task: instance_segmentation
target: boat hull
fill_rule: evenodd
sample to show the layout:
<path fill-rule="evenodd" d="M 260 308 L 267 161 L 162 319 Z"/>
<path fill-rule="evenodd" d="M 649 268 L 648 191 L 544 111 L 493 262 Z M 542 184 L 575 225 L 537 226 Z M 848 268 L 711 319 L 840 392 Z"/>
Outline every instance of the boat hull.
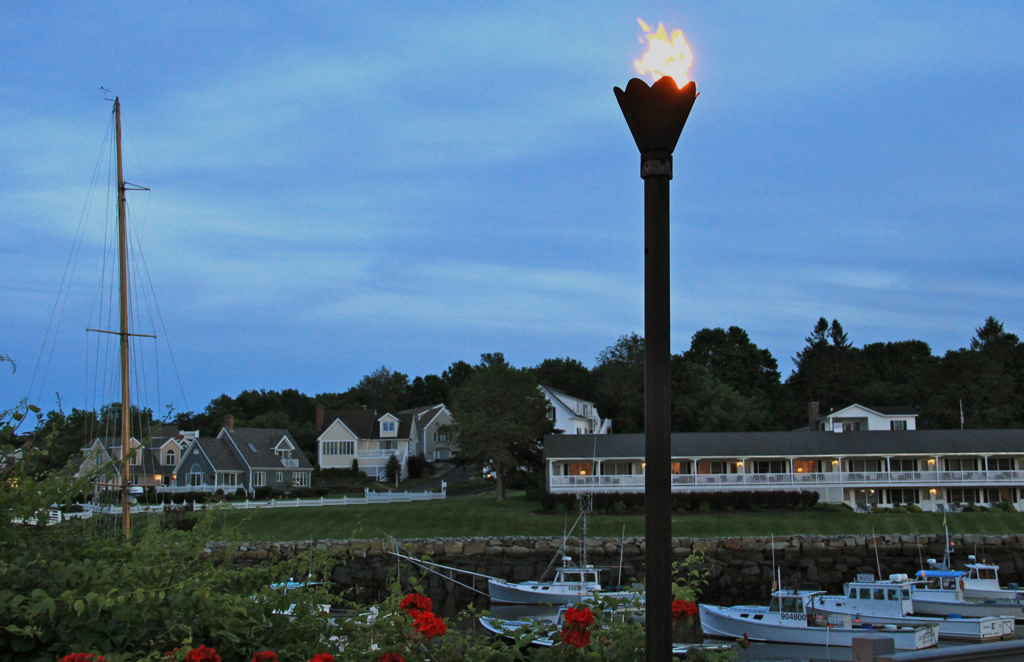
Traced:
<path fill-rule="evenodd" d="M 861 627 L 828 627 L 810 626 L 804 621 L 795 621 L 791 624 L 764 622 L 763 617 L 768 614 L 765 607 L 719 607 L 708 605 L 699 605 L 701 626 L 706 636 L 730 639 L 746 638 L 751 641 L 792 644 L 851 647 L 854 639 L 872 631 L 892 637 L 896 650 L 919 650 L 937 645 L 939 628 L 935 625 L 922 627 L 874 626 L 865 624 Z M 798 616 L 803 619 L 803 614 L 789 614 L 785 616 Z M 763 620 L 755 619 L 760 614 Z"/>
<path fill-rule="evenodd" d="M 488 594 L 492 604 L 527 605 L 565 605 L 574 604 L 598 595 L 604 598 L 626 599 L 631 600 L 638 598 L 642 595 L 634 591 L 603 591 L 599 588 L 583 584 L 574 584 L 562 585 L 550 583 L 532 582 L 513 583 L 491 578 L 488 582 Z"/>
<path fill-rule="evenodd" d="M 1013 617 L 950 618 L 939 616 L 929 616 L 914 614 L 902 616 L 852 612 L 830 608 L 826 605 L 815 605 L 815 611 L 828 615 L 841 615 L 850 616 L 866 624 L 905 626 L 937 625 L 939 639 L 944 640 L 981 643 L 1015 638 L 1015 625 Z"/>
<path fill-rule="evenodd" d="M 1015 603 L 991 602 L 952 602 L 922 599 L 916 591 L 912 600 L 914 614 L 921 615 L 947 616 L 953 614 L 965 617 L 995 617 L 1008 616 L 1018 620 L 1024 620 L 1024 606 Z"/>

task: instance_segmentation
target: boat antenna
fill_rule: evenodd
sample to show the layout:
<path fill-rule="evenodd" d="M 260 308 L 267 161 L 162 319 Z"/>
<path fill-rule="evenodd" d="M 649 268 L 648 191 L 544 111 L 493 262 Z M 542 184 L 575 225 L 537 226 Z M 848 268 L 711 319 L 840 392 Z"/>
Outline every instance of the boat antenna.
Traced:
<path fill-rule="evenodd" d="M 776 571 L 776 563 L 775 554 L 774 539 L 774 535 L 772 532 L 771 537 L 772 563 L 772 574 L 774 578 Z"/>
<path fill-rule="evenodd" d="M 876 566 L 878 574 L 878 578 L 881 579 L 882 575 L 878 550 L 878 544 L 877 535 L 872 527 L 872 535 L 874 543 L 874 548 L 876 559 Z"/>
<path fill-rule="evenodd" d="M 620 539 L 620 561 L 618 571 L 618 576 L 617 585 L 621 587 L 621 579 L 623 563 L 624 553 L 624 543 L 625 525 L 623 525 L 622 531 L 622 535 Z"/>
<path fill-rule="evenodd" d="M 916 533 L 916 537 L 919 556 L 920 569 L 925 569 L 920 537 L 919 530 Z"/>

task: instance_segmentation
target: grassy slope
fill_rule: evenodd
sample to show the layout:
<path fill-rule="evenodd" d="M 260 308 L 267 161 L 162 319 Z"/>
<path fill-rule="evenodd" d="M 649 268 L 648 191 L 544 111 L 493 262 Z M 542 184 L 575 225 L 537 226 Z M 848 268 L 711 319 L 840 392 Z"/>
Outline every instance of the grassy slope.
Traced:
<path fill-rule="evenodd" d="M 374 538 L 385 534 L 401 538 L 495 536 L 559 536 L 576 521 L 574 515 L 535 515 L 538 504 L 514 496 L 499 505 L 492 495 L 389 505 L 288 508 L 259 511 L 236 511 L 226 514 L 226 523 L 237 526 L 242 539 L 272 541 L 321 539 Z M 942 532 L 942 516 L 938 514 L 860 515 L 845 510 L 774 513 L 733 512 L 674 516 L 672 533 L 677 536 L 714 537 L 806 534 L 830 535 L 884 533 L 933 534 Z M 1024 513 L 991 513 L 949 514 L 950 533 L 1010 534 L 1024 532 Z M 594 514 L 590 519 L 589 528 L 591 537 L 619 537 L 625 524 L 625 536 L 643 536 L 643 516 Z"/>

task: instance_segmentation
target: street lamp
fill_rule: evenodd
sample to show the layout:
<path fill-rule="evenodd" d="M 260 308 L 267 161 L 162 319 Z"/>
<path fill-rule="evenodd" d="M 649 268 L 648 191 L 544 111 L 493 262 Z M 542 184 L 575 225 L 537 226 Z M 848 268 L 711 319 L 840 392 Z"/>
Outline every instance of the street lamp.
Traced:
<path fill-rule="evenodd" d="M 648 34 L 650 48 L 643 60 L 634 62 L 640 74 L 652 72 L 657 79 L 651 87 L 638 78 L 630 79 L 625 90 L 614 88 L 617 100 L 640 153 L 640 176 L 644 180 L 645 198 L 645 473 L 646 611 L 646 658 L 648 662 L 670 662 L 672 655 L 671 474 L 671 426 L 669 220 L 669 182 L 672 177 L 672 154 L 697 96 L 695 83 L 686 81 L 686 72 L 692 57 L 680 31 L 675 31 L 669 40 L 660 24 L 657 33 Z M 652 61 L 652 53 L 663 54 L 664 64 Z M 649 33 L 649 29 L 641 20 L 641 26 Z"/>

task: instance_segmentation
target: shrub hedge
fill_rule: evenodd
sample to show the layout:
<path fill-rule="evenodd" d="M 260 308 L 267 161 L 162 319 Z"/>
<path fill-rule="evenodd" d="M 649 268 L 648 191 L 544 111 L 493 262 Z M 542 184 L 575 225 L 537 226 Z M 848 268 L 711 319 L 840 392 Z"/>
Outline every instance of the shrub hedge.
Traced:
<path fill-rule="evenodd" d="M 671 495 L 673 513 L 732 510 L 755 510 L 765 508 L 781 509 L 806 508 L 816 506 L 820 495 L 813 491 L 797 491 L 752 490 L 748 491 L 678 492 Z M 613 513 L 644 512 L 646 496 L 642 493 L 594 493 L 593 498 L 593 509 Z M 539 500 L 544 510 L 562 512 L 576 508 L 576 495 L 564 493 L 543 493 Z"/>

